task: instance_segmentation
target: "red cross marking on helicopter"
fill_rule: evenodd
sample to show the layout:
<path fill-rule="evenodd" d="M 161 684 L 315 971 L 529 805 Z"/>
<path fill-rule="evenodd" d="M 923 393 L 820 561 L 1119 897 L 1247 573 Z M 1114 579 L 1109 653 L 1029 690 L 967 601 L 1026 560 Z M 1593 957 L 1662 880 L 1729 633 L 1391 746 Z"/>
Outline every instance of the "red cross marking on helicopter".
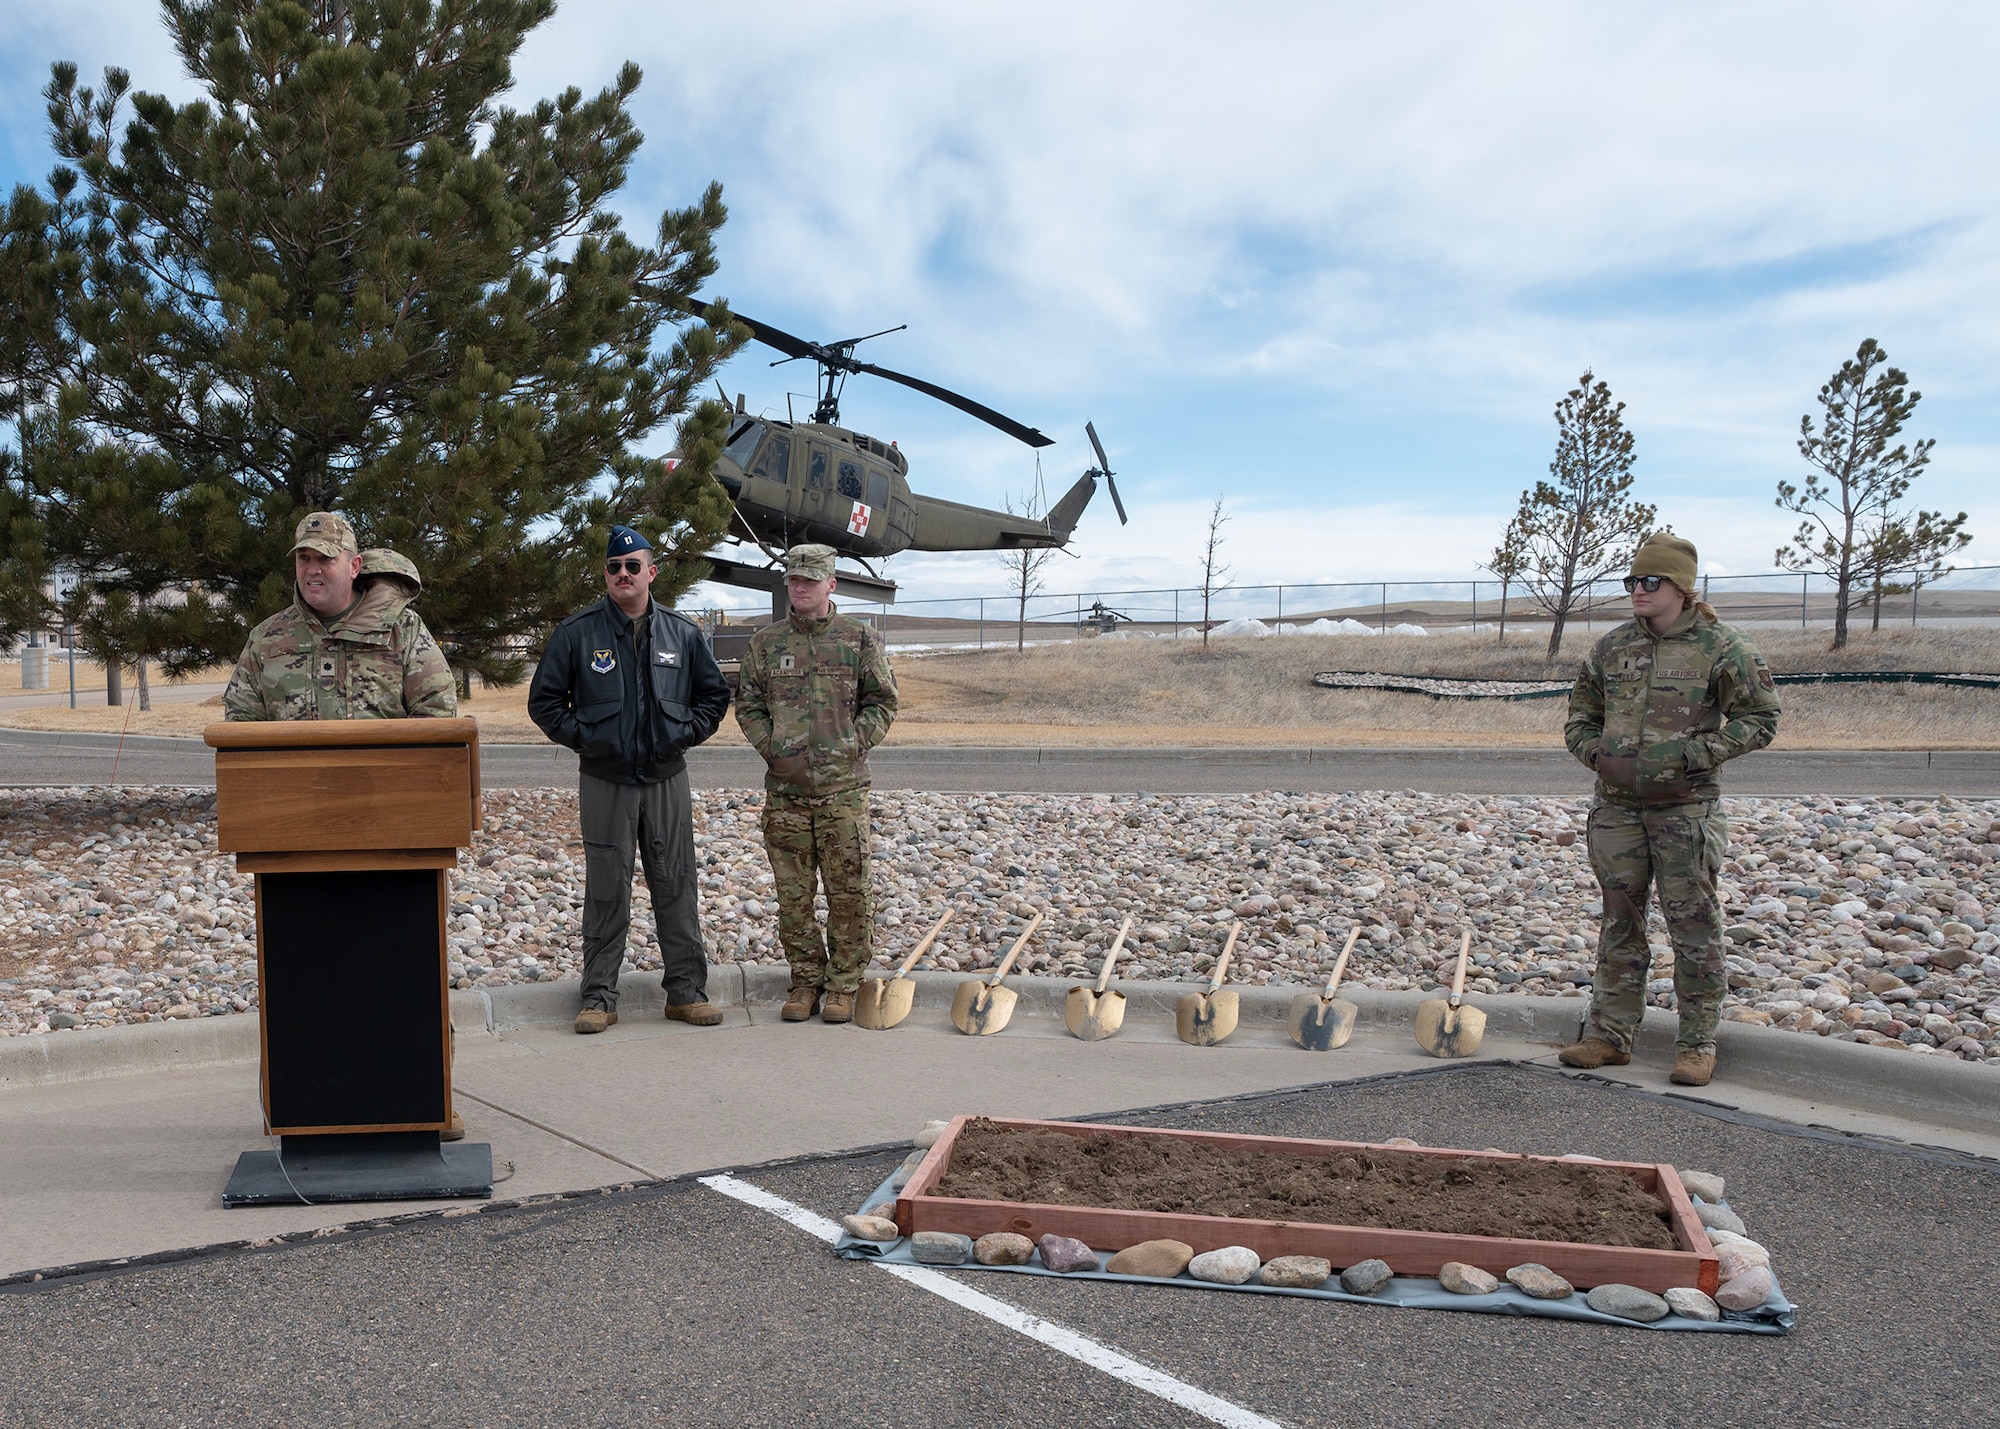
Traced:
<path fill-rule="evenodd" d="M 865 535 L 872 515 L 870 507 L 857 502 L 854 506 L 848 525 L 849 532 L 858 535 Z"/>

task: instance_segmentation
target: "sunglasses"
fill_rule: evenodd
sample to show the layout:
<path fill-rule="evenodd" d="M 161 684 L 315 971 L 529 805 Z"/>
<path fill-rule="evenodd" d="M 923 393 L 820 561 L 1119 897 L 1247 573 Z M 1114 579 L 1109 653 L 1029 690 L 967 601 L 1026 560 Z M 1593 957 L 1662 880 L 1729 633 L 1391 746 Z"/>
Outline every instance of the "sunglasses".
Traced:
<path fill-rule="evenodd" d="M 616 574 L 621 571 L 634 576 L 642 574 L 646 566 L 645 560 L 641 558 L 632 558 L 624 560 L 607 560 L 606 565 L 606 574 Z"/>
<path fill-rule="evenodd" d="M 1667 578 L 1657 575 L 1647 575 L 1645 576 L 1628 576 L 1623 581 L 1623 587 L 1628 594 L 1642 587 L 1648 593 L 1656 593 Z"/>

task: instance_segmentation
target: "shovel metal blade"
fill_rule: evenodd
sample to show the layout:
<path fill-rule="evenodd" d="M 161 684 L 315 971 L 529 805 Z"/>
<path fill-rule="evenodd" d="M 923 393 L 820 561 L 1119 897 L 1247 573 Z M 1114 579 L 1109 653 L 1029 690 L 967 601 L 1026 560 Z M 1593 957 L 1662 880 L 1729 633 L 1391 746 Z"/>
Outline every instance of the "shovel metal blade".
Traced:
<path fill-rule="evenodd" d="M 1108 990 L 1101 995 L 1088 986 L 1069 989 L 1065 1005 L 1065 1023 L 1074 1036 L 1087 1041 L 1103 1040 L 1116 1034 L 1121 1028 L 1126 1006 L 1124 994 Z"/>
<path fill-rule="evenodd" d="M 1462 1004 L 1454 1006 L 1449 999 L 1432 999 L 1419 1004 L 1413 1033 L 1418 1044 L 1433 1055 L 1444 1058 L 1472 1056 L 1481 1044 L 1487 1015 L 1477 1008 Z"/>
<path fill-rule="evenodd" d="M 1176 1028 L 1180 1040 L 1191 1045 L 1208 1046 L 1221 1042 L 1234 1032 L 1238 1023 L 1240 998 L 1237 990 L 1225 988 L 1211 993 L 1195 993 L 1184 995 L 1177 1005 Z"/>
<path fill-rule="evenodd" d="M 1287 1020 L 1288 1032 L 1294 1042 L 1304 1050 L 1321 1051 L 1343 1047 L 1351 1037 L 1358 1014 L 1358 1006 L 1344 999 L 1309 993 L 1295 996 L 1289 1006 Z"/>
<path fill-rule="evenodd" d="M 955 993 L 951 1014 L 953 1022 L 961 1032 L 977 1036 L 992 1035 L 1006 1027 L 1019 997 L 1011 988 L 990 986 L 986 981 L 962 982 Z"/>
<path fill-rule="evenodd" d="M 885 1030 L 894 1027 L 907 1017 L 913 1006 L 915 984 L 910 978 L 900 977 L 865 979 L 858 988 L 854 1016 L 855 1024 L 869 1030 Z"/>

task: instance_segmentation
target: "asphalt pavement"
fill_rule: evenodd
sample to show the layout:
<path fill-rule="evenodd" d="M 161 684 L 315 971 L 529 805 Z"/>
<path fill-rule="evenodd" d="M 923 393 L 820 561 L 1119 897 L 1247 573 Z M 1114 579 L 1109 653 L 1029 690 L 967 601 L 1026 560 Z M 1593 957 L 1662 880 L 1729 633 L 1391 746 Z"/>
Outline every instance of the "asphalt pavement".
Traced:
<path fill-rule="evenodd" d="M 1269 790 L 1324 792 L 1395 790 L 1472 794 L 1573 795 L 1587 791 L 1587 777 L 1565 751 L 1475 748 L 1115 749 L 1065 747 L 908 747 L 891 745 L 874 752 L 871 763 L 877 788 L 956 792 L 1220 794 Z M 1878 752 L 1774 752 L 1767 749 L 1732 762 L 1725 779 L 1727 792 L 1739 796 L 1836 795 L 2000 797 L 2000 751 Z M 213 753 L 200 740 L 0 729 L 0 785 L 127 785 L 213 785 Z M 493 744 L 481 745 L 482 780 L 488 788 L 573 786 L 575 756 L 551 744 Z M 696 788 L 759 787 L 764 767 L 755 752 L 740 746 L 713 746 L 690 752 L 690 776 Z"/>
<path fill-rule="evenodd" d="M 570 1424 L 1191 1425 L 1203 1419 L 868 1264 L 838 1261 L 813 1236 L 688 1179 L 217 1254 L 0 1297 L 0 1421 L 27 1424 Z M 1728 1176 L 1730 1201 L 1771 1251 L 1799 1321 L 1789 1337 L 1707 1335 L 1181 1289 L 953 1272 L 948 1278 L 1124 1355 L 1241 1410 L 1240 1424 L 1967 1424 L 1987 1422 L 1996 1337 L 1978 1278 L 2000 1258 L 2000 1221 L 1987 1213 L 2000 1181 L 1994 1162 L 1875 1144 L 1521 1065 L 1488 1063 L 1119 1115 L 1119 1121 L 1244 1133 L 1481 1146 L 1704 1166 Z M 739 1179 L 830 1218 L 855 1208 L 902 1154 L 867 1150 L 736 1170 Z M 674 1114 L 666 1086 L 651 1114 Z"/>
<path fill-rule="evenodd" d="M 618 1026 L 595 1038 L 570 1034 L 573 981 L 456 994 L 457 1082 L 471 1140 L 493 1147 L 500 1202 L 221 1208 L 218 1191 L 237 1153 L 259 1145 L 255 1015 L 5 1040 L 0 1058 L 0 1423 L 39 1425 L 817 1423 L 1056 1425 L 1535 1423 L 1973 1423 L 1997 1347 L 1979 1277 L 2000 1257 L 2000 1125 L 1990 1069 L 1724 1024 L 1721 1080 L 1696 1095 L 1668 1088 L 1672 1017 L 1650 1014 L 1632 1066 L 1593 1076 L 1557 1071 L 1550 1048 L 1574 1035 L 1580 998 L 1492 998 L 1476 1059 L 1445 1065 L 1418 1052 L 1407 1031 L 1418 995 L 1353 989 L 1362 1013 L 1352 1043 L 1322 1056 L 1299 1052 L 1283 1034 L 1284 989 L 1243 989 L 1244 1022 L 1225 1045 L 1191 1050 L 1173 1037 L 1174 988 L 1130 983 L 1124 1031 L 1087 1044 L 1063 1030 L 1060 981 L 1021 979 L 1021 1005 L 1002 1035 L 966 1039 L 945 1018 L 956 977 L 923 974 L 910 1018 L 891 1033 L 778 1021 L 783 968 L 712 968 L 725 1025 L 703 1030 L 661 1019 L 657 980 L 627 975 Z M 897 1162 L 922 1121 L 959 1112 L 1111 1120 L 1197 1129 L 1665 1161 L 1722 1173 L 1731 1203 L 1770 1250 L 1799 1322 L 1789 1338 L 1720 1336 L 1145 1286 L 889 1269 L 841 1260 L 796 1221 L 853 1211 Z M 715 1170 L 777 1202 L 789 1220 L 703 1183 Z"/>

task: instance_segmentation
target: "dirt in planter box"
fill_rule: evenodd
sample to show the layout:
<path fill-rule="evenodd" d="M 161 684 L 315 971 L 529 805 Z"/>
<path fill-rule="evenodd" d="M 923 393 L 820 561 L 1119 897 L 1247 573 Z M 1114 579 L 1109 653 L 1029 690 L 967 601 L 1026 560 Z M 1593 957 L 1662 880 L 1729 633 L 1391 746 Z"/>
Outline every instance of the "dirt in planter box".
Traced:
<path fill-rule="evenodd" d="M 1244 1151 L 1168 1136 L 1126 1136 L 1006 1127 L 980 1117 L 966 1123 L 953 1145 L 950 1163 L 934 1194 L 957 1198 L 1288 1221 L 1669 1250 L 1677 1248 L 1663 1203 L 1620 1172 L 1587 1163 L 1436 1157 L 1384 1149 L 1310 1156 Z"/>

